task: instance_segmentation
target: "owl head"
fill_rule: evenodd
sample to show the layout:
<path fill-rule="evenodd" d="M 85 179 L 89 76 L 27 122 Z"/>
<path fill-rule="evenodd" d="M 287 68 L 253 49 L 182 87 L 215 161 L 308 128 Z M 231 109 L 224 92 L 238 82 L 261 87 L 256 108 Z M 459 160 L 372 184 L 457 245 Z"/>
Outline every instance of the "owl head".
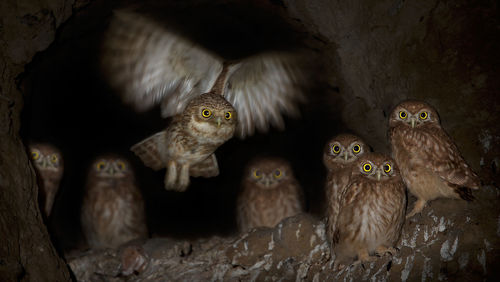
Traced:
<path fill-rule="evenodd" d="M 389 124 L 391 128 L 398 125 L 401 125 L 413 128 L 426 127 L 440 127 L 440 122 L 438 114 L 434 107 L 422 101 L 412 100 L 408 100 L 401 103 L 395 107 L 390 116 Z"/>
<path fill-rule="evenodd" d="M 235 131 L 237 124 L 237 114 L 234 108 L 225 98 L 218 94 L 212 93 L 206 93 L 200 95 L 192 100 L 187 105 L 183 118 L 186 119 L 190 127 L 190 132 L 201 135 L 216 137 L 226 140 L 232 137 Z"/>
<path fill-rule="evenodd" d="M 284 183 L 290 179 L 294 178 L 293 174 L 292 169 L 288 162 L 280 158 L 258 158 L 250 162 L 246 170 L 245 177 L 247 181 L 262 189 L 273 189 Z"/>
<path fill-rule="evenodd" d="M 121 179 L 133 177 L 133 170 L 129 162 L 125 159 L 121 157 L 113 155 L 104 155 L 97 158 L 92 164 L 90 170 L 90 175 L 102 179 Z"/>
<path fill-rule="evenodd" d="M 366 145 L 360 137 L 350 134 L 339 134 L 330 140 L 325 147 L 323 157 L 323 161 L 325 166 L 329 169 L 334 169 L 348 165 L 352 164 L 355 161 L 361 156 L 370 151 L 369 147 Z"/>
<path fill-rule="evenodd" d="M 43 174 L 49 172 L 53 174 L 62 175 L 63 170 L 64 166 L 61 152 L 53 146 L 48 144 L 29 144 L 30 156 L 32 161 L 35 167 L 40 174 Z"/>
<path fill-rule="evenodd" d="M 395 177 L 399 177 L 399 171 L 395 162 L 391 157 L 378 153 L 369 153 L 360 157 L 356 163 L 357 165 L 353 167 L 352 175 L 360 175 L 369 179 L 379 181 L 386 181 L 394 178 Z"/>

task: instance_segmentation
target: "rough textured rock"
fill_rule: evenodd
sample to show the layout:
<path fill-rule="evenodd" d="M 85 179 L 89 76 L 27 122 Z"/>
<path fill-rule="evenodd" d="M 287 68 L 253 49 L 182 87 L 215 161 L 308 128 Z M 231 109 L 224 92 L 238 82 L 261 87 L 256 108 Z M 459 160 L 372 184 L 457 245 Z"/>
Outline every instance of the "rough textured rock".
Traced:
<path fill-rule="evenodd" d="M 135 247 L 142 250 L 142 270 L 129 275 L 123 275 L 123 255 L 130 244 L 117 250 L 109 250 L 79 255 L 68 261 L 78 281 L 154 281 L 158 280 L 193 281 L 292 281 L 372 280 L 409 281 L 442 280 L 465 281 L 475 281 L 496 277 L 500 274 L 497 266 L 500 261 L 498 250 L 500 246 L 500 221 L 500 208 L 497 204 L 500 198 L 500 194 L 497 188 L 488 186 L 476 193 L 477 200 L 469 204 L 465 201 L 443 199 L 432 202 L 430 207 L 425 208 L 422 214 L 406 221 L 398 246 L 399 252 L 393 256 L 385 256 L 367 264 L 352 266 L 339 271 L 332 271 L 334 256 L 330 258 L 330 249 L 325 237 L 324 225 L 322 221 L 305 214 L 285 219 L 274 228 L 258 228 L 244 234 L 223 238 L 218 237 L 192 242 L 190 247 L 188 241 L 178 241 L 165 238 L 155 238 Z M 489 211 L 486 216 L 484 210 Z"/>
<path fill-rule="evenodd" d="M 71 15 L 71 7 L 72 1 L 12 1 L 8 0 L 0 2 L 0 141 L 0 257 L 0 277 L 2 281 L 36 280 L 57 281 L 69 280 L 69 273 L 64 262 L 59 257 L 51 243 L 36 201 L 37 189 L 34 170 L 30 164 L 22 142 L 19 136 L 20 120 L 20 114 L 23 103 L 22 96 L 16 85 L 16 80 L 23 70 L 37 52 L 46 48 L 54 39 L 56 28 Z"/>

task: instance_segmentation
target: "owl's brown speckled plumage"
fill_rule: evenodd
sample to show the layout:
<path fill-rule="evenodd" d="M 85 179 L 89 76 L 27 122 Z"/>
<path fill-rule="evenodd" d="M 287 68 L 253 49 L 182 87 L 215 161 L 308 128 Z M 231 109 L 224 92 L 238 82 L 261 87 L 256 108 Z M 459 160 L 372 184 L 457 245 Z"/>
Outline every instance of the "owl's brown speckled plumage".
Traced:
<path fill-rule="evenodd" d="M 96 159 L 90 168 L 85 189 L 85 193 L 82 205 L 81 216 L 83 231 L 88 243 L 91 248 L 114 248 L 131 240 L 142 238 L 146 238 L 148 234 L 146 222 L 143 198 L 138 187 L 136 186 L 134 172 L 129 162 L 122 158 L 112 155 L 105 155 Z"/>
<path fill-rule="evenodd" d="M 325 147 L 323 157 L 323 162 L 328 171 L 325 189 L 327 200 L 327 215 L 326 228 L 327 236 L 331 242 L 335 231 L 337 218 L 339 213 L 340 201 L 340 197 L 349 183 L 351 177 L 352 169 L 358 159 L 371 150 L 360 137 L 350 134 L 339 134 L 330 140 Z"/>
<path fill-rule="evenodd" d="M 39 186 L 39 199 L 40 207 L 44 213 L 45 217 L 49 217 L 54 203 L 55 197 L 59 189 L 60 181 L 62 177 L 64 169 L 64 165 L 61 152 L 55 147 L 49 144 L 30 144 L 29 146 L 32 163 L 33 163 L 37 174 Z"/>
<path fill-rule="evenodd" d="M 134 153 L 141 158 L 145 165 L 155 170 L 166 168 L 165 185 L 166 190 L 184 191 L 189 185 L 189 176 L 213 177 L 219 174 L 217 161 L 214 152 L 218 147 L 233 136 L 237 122 L 237 114 L 234 109 L 222 96 L 212 93 L 207 93 L 194 98 L 187 106 L 183 113 L 175 116 L 166 130 L 158 133 L 142 141 L 131 148 Z"/>
<path fill-rule="evenodd" d="M 291 166 L 285 160 L 278 158 L 257 158 L 248 164 L 245 172 L 240 194 L 237 203 L 237 219 L 238 227 L 241 232 L 245 232 L 255 227 L 273 227 L 282 220 L 288 217 L 293 216 L 303 211 L 304 205 L 303 193 L 299 184 L 293 174 Z"/>
<path fill-rule="evenodd" d="M 437 111 L 430 105 L 421 101 L 408 100 L 401 103 L 392 111 L 389 122 L 390 130 L 389 135 L 393 156 L 400 168 L 402 177 L 410 192 L 418 198 L 413 210 L 407 215 L 410 217 L 419 212 L 425 207 L 426 202 L 440 197 L 470 200 L 474 199 L 470 189 L 480 189 L 480 180 L 467 164 L 461 155 L 457 147 L 441 126 Z"/>
<path fill-rule="evenodd" d="M 382 254 L 394 252 L 394 247 L 400 236 L 405 217 L 406 200 L 405 187 L 395 162 L 392 158 L 378 153 L 368 153 L 360 157 L 352 169 L 351 180 L 340 199 L 340 211 L 338 216 L 336 230 L 332 240 L 337 266 L 350 264 L 356 256 L 359 262 L 370 261 L 374 253 Z"/>

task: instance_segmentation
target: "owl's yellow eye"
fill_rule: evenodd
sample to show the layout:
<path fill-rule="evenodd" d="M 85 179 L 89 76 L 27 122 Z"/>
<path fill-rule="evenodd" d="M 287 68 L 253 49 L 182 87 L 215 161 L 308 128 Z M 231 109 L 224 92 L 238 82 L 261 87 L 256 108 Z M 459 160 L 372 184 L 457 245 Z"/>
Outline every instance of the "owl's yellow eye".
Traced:
<path fill-rule="evenodd" d="M 32 151 L 31 154 L 32 161 L 33 160 L 38 160 L 40 156 L 39 154 L 40 153 L 36 151 Z"/>
<path fill-rule="evenodd" d="M 353 152 L 357 154 L 358 153 L 360 152 L 361 148 L 357 143 L 353 148 Z"/>
<path fill-rule="evenodd" d="M 422 112 L 421 112 L 419 116 L 421 120 L 424 120 L 428 118 L 428 113 L 424 111 Z"/>
<path fill-rule="evenodd" d="M 386 173 L 389 173 L 390 172 L 392 168 L 390 164 L 388 163 L 386 164 L 385 164 L 383 168 Z"/>
<path fill-rule="evenodd" d="M 262 173 L 258 170 L 254 170 L 253 173 L 253 177 L 257 179 L 260 179 L 262 177 Z"/>
<path fill-rule="evenodd" d="M 230 120 L 232 116 L 232 113 L 228 111 L 228 112 L 225 113 L 225 118 L 226 120 Z"/>
<path fill-rule="evenodd" d="M 122 161 L 118 161 L 117 163 L 118 169 L 122 171 L 125 170 L 126 166 L 124 162 Z"/>
<path fill-rule="evenodd" d="M 372 168 L 371 164 L 366 163 L 366 164 L 363 165 L 363 169 L 365 172 L 369 172 L 373 169 Z"/>
<path fill-rule="evenodd" d="M 57 163 L 58 161 L 58 156 L 55 154 L 54 153 L 51 157 L 51 162 L 53 163 Z"/>
<path fill-rule="evenodd" d="M 280 169 L 276 169 L 274 172 L 274 177 L 278 179 L 282 177 L 282 171 Z"/>
<path fill-rule="evenodd" d="M 207 109 L 203 109 L 202 112 L 202 116 L 206 118 L 209 118 L 212 114 L 212 112 L 211 111 Z"/>
<path fill-rule="evenodd" d="M 96 168 L 99 172 L 100 171 L 104 169 L 106 164 L 105 163 L 104 161 L 101 161 L 96 164 Z"/>
<path fill-rule="evenodd" d="M 407 113 L 404 111 L 400 111 L 399 113 L 399 117 L 402 119 L 406 119 L 407 117 Z"/>
<path fill-rule="evenodd" d="M 337 145 L 333 145 L 331 150 L 333 150 L 331 151 L 335 154 L 338 154 L 340 151 L 340 147 Z"/>

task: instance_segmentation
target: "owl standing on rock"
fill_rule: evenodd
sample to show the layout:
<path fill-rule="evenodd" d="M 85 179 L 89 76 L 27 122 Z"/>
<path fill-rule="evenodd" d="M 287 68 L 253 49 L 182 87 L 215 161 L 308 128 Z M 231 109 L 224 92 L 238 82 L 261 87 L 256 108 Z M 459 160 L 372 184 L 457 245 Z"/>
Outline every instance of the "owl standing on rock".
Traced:
<path fill-rule="evenodd" d="M 418 198 L 408 218 L 422 211 L 428 201 L 438 198 L 448 198 L 472 200 L 472 189 L 479 189 L 480 185 L 479 179 L 461 156 L 457 147 L 441 126 L 437 111 L 431 106 L 424 102 L 411 100 L 403 102 L 396 107 L 391 114 L 389 123 L 390 131 L 389 136 L 394 158 L 400 167 L 402 177 L 410 192 Z"/>
<path fill-rule="evenodd" d="M 392 254 L 396 251 L 394 247 L 400 236 L 405 217 L 406 199 L 405 187 L 394 160 L 387 156 L 376 153 L 367 153 L 359 158 L 352 167 L 352 174 L 349 183 L 340 198 L 340 207 L 332 242 L 333 250 L 336 256 L 335 269 L 344 265 L 350 264 L 355 257 L 357 257 L 355 264 L 374 260 L 373 254 L 381 255 Z"/>
<path fill-rule="evenodd" d="M 335 232 L 336 223 L 339 212 L 341 197 L 350 181 L 353 166 L 355 166 L 358 159 L 371 150 L 360 137 L 350 134 L 339 134 L 330 140 L 325 147 L 323 157 L 323 162 L 328 171 L 327 177 L 327 181 L 325 189 L 327 198 L 327 218 L 326 227 L 328 238 L 332 239 Z"/>
<path fill-rule="evenodd" d="M 284 219 L 302 212 L 304 207 L 304 203 L 303 194 L 300 186 L 293 174 L 291 166 L 285 160 L 278 158 L 258 158 L 251 162 L 248 166 L 245 173 L 241 191 L 237 203 L 237 221 L 240 232 L 245 232 L 255 227 L 273 227 Z"/>
<path fill-rule="evenodd" d="M 104 39 L 102 58 L 102 67 L 110 85 L 117 90 L 125 102 L 133 105 L 138 111 L 144 111 L 160 103 L 163 117 L 173 116 L 172 122 L 167 129 L 135 145 L 131 148 L 143 161 L 146 165 L 156 170 L 167 168 L 164 187 L 168 190 L 183 191 L 189 186 L 189 176 L 213 177 L 219 173 L 214 151 L 236 133 L 241 137 L 254 134 L 255 128 L 265 132 L 271 124 L 281 128 L 284 124 L 282 114 L 296 114 L 296 103 L 304 99 L 301 90 L 303 69 L 296 54 L 273 52 L 264 53 L 233 62 L 224 61 L 221 57 L 170 30 L 160 23 L 131 12 L 116 12 Z"/>
<path fill-rule="evenodd" d="M 83 230 L 88 243 L 91 248 L 114 248 L 133 239 L 146 238 L 148 234 L 145 215 L 144 204 L 139 188 L 136 186 L 134 172 L 130 165 L 125 159 L 112 155 L 105 155 L 100 157 L 94 162 L 90 168 L 85 189 L 85 193 L 82 205 L 81 218 Z"/>
<path fill-rule="evenodd" d="M 62 154 L 57 148 L 49 144 L 33 144 L 29 146 L 31 153 L 31 159 L 35 168 L 39 182 L 39 199 L 40 205 L 43 209 L 43 212 L 46 218 L 50 216 L 54 201 L 59 188 L 60 181 L 62 177 L 64 169 Z"/>

